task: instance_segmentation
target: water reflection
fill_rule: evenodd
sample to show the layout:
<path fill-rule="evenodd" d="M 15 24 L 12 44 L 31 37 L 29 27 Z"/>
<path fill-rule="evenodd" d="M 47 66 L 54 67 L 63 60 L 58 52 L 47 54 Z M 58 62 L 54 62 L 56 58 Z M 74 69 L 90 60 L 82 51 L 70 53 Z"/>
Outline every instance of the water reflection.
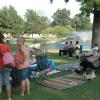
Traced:
<path fill-rule="evenodd" d="M 41 47 L 45 49 L 62 49 L 64 47 L 64 43 L 65 43 L 67 39 L 69 42 L 72 37 L 73 38 L 75 39 L 73 41 L 75 42 L 77 40 L 81 42 L 79 43 L 83 45 L 83 49 L 87 50 L 91 49 L 91 45 L 92 33 L 91 31 L 87 31 L 85 32 L 75 32 L 71 33 L 71 35 L 67 37 L 66 38 L 64 41 L 60 42 L 49 43 L 41 44 Z M 69 37 L 70 39 L 68 39 Z"/>

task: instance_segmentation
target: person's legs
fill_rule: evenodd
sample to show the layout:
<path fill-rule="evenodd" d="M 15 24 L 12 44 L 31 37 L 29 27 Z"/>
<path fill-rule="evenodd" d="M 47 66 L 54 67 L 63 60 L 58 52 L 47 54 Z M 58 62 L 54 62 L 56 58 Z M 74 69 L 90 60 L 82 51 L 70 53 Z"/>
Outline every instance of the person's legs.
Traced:
<path fill-rule="evenodd" d="M 11 100 L 11 87 L 8 87 L 6 88 L 8 100 Z"/>
<path fill-rule="evenodd" d="M 61 56 L 63 51 L 64 50 L 59 50 L 59 56 Z"/>
<path fill-rule="evenodd" d="M 69 51 L 69 57 L 72 57 L 72 53 L 73 52 Z"/>
<path fill-rule="evenodd" d="M 23 96 L 24 96 L 25 88 L 27 88 L 27 91 L 30 96 L 30 83 L 28 77 L 28 68 L 27 68 L 25 69 L 24 69 L 20 71 L 21 83 L 21 91 L 20 95 Z"/>
<path fill-rule="evenodd" d="M 4 84 L 6 87 L 7 96 L 8 100 L 11 100 L 11 91 L 10 78 L 9 80 L 10 75 L 10 71 L 11 70 L 7 69 L 3 71 L 3 78 Z"/>
<path fill-rule="evenodd" d="M 30 82 L 28 78 L 29 72 L 28 67 L 25 71 L 25 79 L 27 91 L 27 92 L 30 96 Z"/>
<path fill-rule="evenodd" d="M 65 57 L 66 53 L 66 50 L 63 50 L 63 54 Z"/>
<path fill-rule="evenodd" d="M 30 83 L 29 79 L 26 79 L 25 82 L 26 82 L 26 86 L 28 94 L 30 95 Z"/>
<path fill-rule="evenodd" d="M 64 52 L 64 56 L 65 54 L 67 57 L 68 51 L 69 50 L 65 50 Z"/>
<path fill-rule="evenodd" d="M 2 71 L 0 69 L 0 95 L 2 91 Z"/>
<path fill-rule="evenodd" d="M 70 51 L 70 57 L 73 57 L 73 48 L 71 48 Z"/>
<path fill-rule="evenodd" d="M 68 49 L 68 55 L 70 58 L 70 49 Z"/>
<path fill-rule="evenodd" d="M 15 87 L 18 85 L 18 80 L 17 73 L 17 69 L 14 67 L 13 66 L 11 73 L 12 80 L 11 83 L 12 86 Z"/>
<path fill-rule="evenodd" d="M 20 82 L 20 96 L 24 96 L 25 88 L 25 84 L 24 73 L 24 69 L 20 69 L 22 70 L 18 70 L 18 79 Z"/>
<path fill-rule="evenodd" d="M 24 96 L 25 88 L 25 80 L 22 80 L 21 83 L 21 89 L 20 96 Z"/>

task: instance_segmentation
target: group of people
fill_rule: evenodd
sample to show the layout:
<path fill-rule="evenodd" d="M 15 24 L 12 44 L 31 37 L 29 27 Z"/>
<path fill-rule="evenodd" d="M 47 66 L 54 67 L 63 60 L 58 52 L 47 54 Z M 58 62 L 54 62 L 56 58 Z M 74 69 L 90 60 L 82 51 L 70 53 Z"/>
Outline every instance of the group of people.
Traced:
<path fill-rule="evenodd" d="M 12 66 L 17 69 L 18 75 L 18 80 L 20 81 L 21 87 L 20 92 L 20 96 L 24 96 L 25 88 L 26 88 L 28 94 L 30 95 L 30 82 L 28 78 L 28 74 L 29 58 L 29 52 L 27 48 L 24 44 L 25 43 L 25 39 L 23 37 L 19 37 L 17 40 L 17 43 L 18 47 L 19 47 L 17 52 L 16 53 L 14 60 L 15 65 L 9 64 L 10 67 L 12 67 Z M 12 99 L 11 96 L 12 98 L 11 93 L 12 95 L 11 90 L 10 75 L 11 70 L 12 69 L 8 68 L 8 66 L 4 64 L 4 56 L 7 52 L 8 53 L 12 54 L 12 52 L 11 48 L 8 44 L 4 42 L 4 38 L 3 34 L 0 33 L 0 96 L 2 93 L 2 87 L 4 86 L 6 87 L 7 95 L 7 99 L 10 100 Z M 7 59 L 10 60 L 9 55 Z"/>
<path fill-rule="evenodd" d="M 69 57 L 73 57 L 73 55 L 74 55 L 78 62 L 80 67 L 80 70 L 75 70 L 75 72 L 79 74 L 82 73 L 83 73 L 83 77 L 84 76 L 88 79 L 92 79 L 96 77 L 95 73 L 95 69 L 99 68 L 100 66 L 100 55 L 98 55 L 98 52 L 99 48 L 97 44 L 94 44 L 93 48 L 86 54 L 82 56 L 80 55 L 82 52 L 82 45 L 80 45 L 79 41 L 76 41 L 76 42 L 75 46 L 72 42 L 71 40 L 71 42 L 67 43 L 69 42 L 66 42 L 63 49 L 59 50 L 59 56 L 61 56 L 61 54 L 66 55 L 64 56 L 68 55 Z"/>
<path fill-rule="evenodd" d="M 12 67 L 12 66 L 17 69 L 18 81 L 19 79 L 21 87 L 20 92 L 20 96 L 24 96 L 25 89 L 26 89 L 28 94 L 30 95 L 30 82 L 28 78 L 28 74 L 29 58 L 29 52 L 27 48 L 24 44 L 25 43 L 25 39 L 23 37 L 19 37 L 17 40 L 17 44 L 19 48 L 18 49 L 15 56 L 14 61 L 15 64 L 9 64 L 10 67 Z M 11 94 L 11 87 L 10 78 L 9 80 L 11 69 L 7 68 L 9 67 L 4 64 L 4 57 L 5 53 L 10 53 L 12 56 L 12 51 L 10 46 L 6 43 L 4 41 L 4 37 L 1 33 L 0 36 L 0 96 L 2 92 L 2 87 L 4 86 L 6 87 L 7 95 L 7 99 L 9 100 L 13 99 L 11 97 L 12 92 Z M 94 71 L 93 71 L 95 68 L 94 62 L 98 61 L 99 59 L 100 61 L 100 57 L 97 57 L 97 53 L 99 48 L 98 47 L 96 43 L 94 46 L 95 47 L 91 49 L 86 56 L 81 57 L 80 62 L 80 66 L 82 66 L 81 70 L 84 72 L 88 73 L 90 71 L 92 73 L 94 73 Z M 59 50 L 59 55 L 60 57 L 63 52 L 63 55 L 67 55 L 71 57 L 73 57 L 73 53 L 74 55 L 75 53 L 76 59 L 79 59 L 79 55 L 82 51 L 82 48 L 80 44 L 79 45 L 79 41 L 76 41 L 76 43 L 74 46 L 71 40 L 68 44 L 68 42 L 66 42 L 64 48 L 61 50 Z M 75 69 L 76 73 L 80 73 L 80 70 L 76 70 Z M 9 55 L 7 59 L 10 60 Z M 95 75 L 92 77 L 96 77 Z"/>
<path fill-rule="evenodd" d="M 82 52 L 82 47 L 79 43 L 79 41 L 76 41 L 76 42 L 75 46 L 71 40 L 70 42 L 66 42 L 64 46 L 64 48 L 59 50 L 59 56 L 61 56 L 63 54 L 65 56 L 69 55 L 67 56 L 72 57 L 73 57 L 74 53 L 76 56 L 76 58 L 78 58 L 80 53 Z"/>

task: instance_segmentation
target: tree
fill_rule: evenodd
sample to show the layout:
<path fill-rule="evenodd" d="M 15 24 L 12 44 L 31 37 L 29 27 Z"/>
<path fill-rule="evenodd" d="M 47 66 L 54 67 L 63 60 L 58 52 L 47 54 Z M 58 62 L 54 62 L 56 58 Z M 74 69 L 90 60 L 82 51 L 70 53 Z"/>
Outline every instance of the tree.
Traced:
<path fill-rule="evenodd" d="M 23 19 L 25 19 L 24 28 L 26 32 L 32 33 L 36 33 L 40 34 L 42 30 L 46 28 L 48 26 L 48 22 L 47 24 L 48 20 L 47 17 L 41 16 L 40 16 L 34 11 L 30 9 L 28 9 L 25 14 L 25 18 Z"/>
<path fill-rule="evenodd" d="M 55 26 L 53 30 L 55 31 L 53 31 L 54 33 L 55 34 L 59 37 L 57 38 L 62 37 L 66 37 L 69 33 L 73 31 L 73 29 L 68 26 L 64 27 L 65 26 Z"/>
<path fill-rule="evenodd" d="M 27 12 L 26 10 L 24 21 L 25 19 L 24 26 L 24 30 L 27 32 L 31 33 L 35 32 L 36 25 L 36 21 L 38 16 L 36 12 L 31 9 L 27 9 Z"/>
<path fill-rule="evenodd" d="M 82 12 L 83 13 L 87 15 L 89 15 L 91 13 L 95 14 L 94 15 L 93 27 L 93 31 L 91 32 L 93 32 L 92 39 L 92 47 L 95 43 L 99 45 L 99 49 L 100 47 L 100 0 L 75 0 L 81 3 L 81 8 L 80 9 Z M 66 2 L 71 1 L 69 0 L 63 0 Z M 51 0 L 49 1 L 53 2 L 53 0 Z"/>
<path fill-rule="evenodd" d="M 22 18 L 18 15 L 16 10 L 13 8 L 15 7 L 9 6 L 9 13 L 8 11 L 9 15 L 9 21 L 12 28 L 11 29 L 12 32 L 15 33 L 22 33 L 23 31 L 23 22 L 24 22 Z"/>
<path fill-rule="evenodd" d="M 38 16 L 37 20 L 36 21 L 36 32 L 39 34 L 41 34 L 41 31 L 45 29 L 49 26 L 48 19 L 47 17 L 42 16 Z"/>
<path fill-rule="evenodd" d="M 22 32 L 23 24 L 23 19 L 18 15 L 16 9 L 15 11 L 14 7 L 10 6 L 8 8 L 6 7 L 2 7 L 4 8 L 0 9 L 0 24 L 1 30 L 0 31 L 3 32 L 10 32 L 14 33 L 18 32 Z"/>
<path fill-rule="evenodd" d="M 91 19 L 83 14 L 77 14 L 77 16 L 76 14 L 72 20 L 72 27 L 73 27 L 77 30 L 91 30 L 91 25 L 92 27 L 90 20 Z"/>
<path fill-rule="evenodd" d="M 70 21 L 70 11 L 65 9 L 66 8 L 60 10 L 59 8 L 56 12 L 55 12 L 53 16 L 52 15 L 53 20 L 52 24 L 53 26 L 58 25 L 64 26 L 69 25 Z"/>
<path fill-rule="evenodd" d="M 54 34 L 54 28 L 53 27 L 49 27 L 43 30 L 42 31 L 42 35 L 45 37 L 49 36 L 49 34 Z"/>
<path fill-rule="evenodd" d="M 49 27 L 42 31 L 42 34 L 46 36 L 51 35 L 49 34 L 55 35 L 59 38 L 60 37 L 65 37 L 71 32 L 75 30 L 69 26 L 61 26 L 57 25 L 54 27 Z"/>

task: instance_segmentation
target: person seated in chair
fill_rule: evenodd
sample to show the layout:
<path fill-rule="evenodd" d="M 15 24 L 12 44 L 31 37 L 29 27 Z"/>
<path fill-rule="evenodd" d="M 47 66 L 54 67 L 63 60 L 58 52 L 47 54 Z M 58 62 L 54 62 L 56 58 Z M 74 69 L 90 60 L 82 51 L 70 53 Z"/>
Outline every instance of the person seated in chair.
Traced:
<path fill-rule="evenodd" d="M 75 72 L 79 74 L 83 73 L 83 76 L 88 79 L 94 79 L 96 77 L 95 72 L 96 71 L 94 71 L 96 67 L 95 68 L 94 62 L 98 59 L 94 57 L 96 56 L 82 56 L 80 60 L 80 67 L 81 65 L 80 70 L 75 70 Z"/>
<path fill-rule="evenodd" d="M 64 46 L 64 48 L 59 50 L 59 56 L 61 56 L 63 52 L 63 55 L 66 55 L 68 54 L 68 42 L 66 42 Z"/>
<path fill-rule="evenodd" d="M 68 53 L 69 57 L 73 57 L 73 54 L 75 50 L 74 46 L 72 42 L 71 40 L 68 46 Z"/>
<path fill-rule="evenodd" d="M 87 59 L 94 64 L 95 68 L 98 68 L 100 65 L 100 55 L 98 53 L 99 48 L 97 44 L 94 44 L 93 48 L 87 53 Z"/>
<path fill-rule="evenodd" d="M 86 56 L 81 57 L 81 61 L 80 66 L 82 66 L 82 70 L 81 71 L 83 71 L 85 76 L 88 78 L 86 79 L 92 79 L 96 77 L 94 70 L 99 68 L 100 66 L 100 55 L 99 57 L 98 53 L 99 48 L 96 43 L 93 48 L 88 52 Z M 81 72 L 77 70 L 76 69 L 76 73 L 80 73 Z"/>
<path fill-rule="evenodd" d="M 98 45 L 95 43 L 93 47 L 88 53 L 87 55 L 90 56 L 92 56 L 94 53 L 97 54 L 99 49 Z"/>

